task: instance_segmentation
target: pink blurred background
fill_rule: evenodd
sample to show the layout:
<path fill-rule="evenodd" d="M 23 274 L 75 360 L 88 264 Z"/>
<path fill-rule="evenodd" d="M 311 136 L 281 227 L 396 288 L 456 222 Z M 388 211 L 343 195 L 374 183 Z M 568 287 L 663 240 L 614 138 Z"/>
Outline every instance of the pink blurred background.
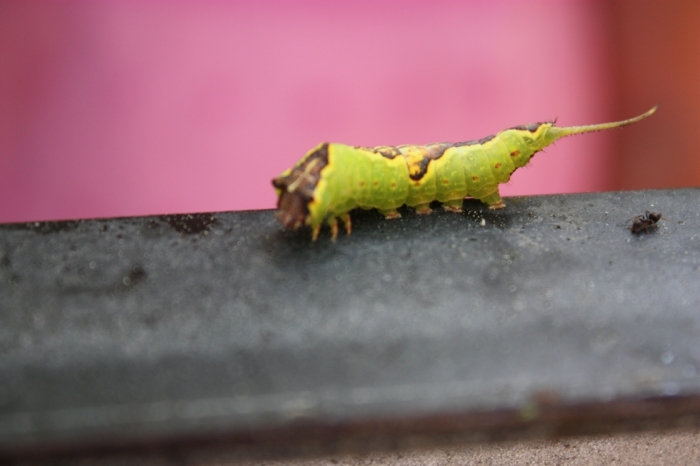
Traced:
<path fill-rule="evenodd" d="M 612 14 L 605 2 L 571 1 L 438 2 L 434 1 L 248 1 L 231 2 L 90 2 L 86 1 L 42 2 L 6 1 L 0 4 L 0 222 L 274 208 L 275 198 L 270 180 L 323 140 L 366 146 L 476 139 L 510 126 L 558 117 L 561 125 L 585 124 L 635 116 L 660 101 L 654 94 L 621 115 L 613 55 L 609 46 Z M 505 195 L 557 193 L 615 189 L 615 134 L 598 133 L 565 140 L 536 157 L 529 169 L 520 170 L 502 190 Z M 632 135 L 652 129 L 641 126 L 625 129 Z"/>

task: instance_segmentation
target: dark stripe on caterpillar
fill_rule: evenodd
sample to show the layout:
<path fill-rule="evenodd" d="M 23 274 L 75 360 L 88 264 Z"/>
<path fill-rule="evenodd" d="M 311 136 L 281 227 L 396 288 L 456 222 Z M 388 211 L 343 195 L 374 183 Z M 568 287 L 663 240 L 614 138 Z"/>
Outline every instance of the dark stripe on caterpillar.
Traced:
<path fill-rule="evenodd" d="M 354 148 L 378 154 L 390 160 L 398 156 L 403 156 L 408 158 L 410 178 L 415 181 L 420 180 L 426 174 L 429 165 L 432 160 L 437 160 L 453 145 L 448 142 L 441 142 L 437 143 L 431 143 L 424 146 L 409 145 L 368 147 L 356 146 Z"/>
<path fill-rule="evenodd" d="M 375 153 L 381 155 L 386 158 L 392 159 L 402 154 L 401 153 L 398 147 L 390 146 L 364 147 L 366 146 L 354 146 L 355 149 L 357 149 Z"/>
<path fill-rule="evenodd" d="M 526 125 L 519 125 L 508 129 L 513 129 L 523 131 L 528 131 L 531 133 L 535 133 L 540 126 L 544 124 L 553 124 L 553 122 L 537 122 L 539 123 L 534 123 Z"/>
<path fill-rule="evenodd" d="M 308 206 L 313 198 L 315 189 L 321 176 L 321 172 L 328 164 L 328 142 L 320 145 L 296 166 L 288 172 L 272 180 L 273 185 L 278 191 L 279 195 L 277 219 L 285 226 L 289 228 L 297 228 L 301 226 L 309 214 Z"/>
<path fill-rule="evenodd" d="M 432 159 L 428 157 L 424 157 L 417 165 L 420 169 L 415 173 L 409 174 L 410 179 L 417 181 L 424 177 L 427 171 L 429 165 Z"/>
<path fill-rule="evenodd" d="M 493 134 L 495 135 L 490 135 L 477 140 L 473 140 L 461 142 L 458 142 L 453 145 L 455 147 L 460 147 L 483 144 L 495 138 L 497 135 Z"/>

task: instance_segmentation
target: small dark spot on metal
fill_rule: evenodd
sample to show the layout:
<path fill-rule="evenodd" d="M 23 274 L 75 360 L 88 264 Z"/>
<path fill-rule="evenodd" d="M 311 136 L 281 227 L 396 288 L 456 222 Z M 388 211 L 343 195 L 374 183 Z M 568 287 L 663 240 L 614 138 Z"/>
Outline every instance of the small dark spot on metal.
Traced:
<path fill-rule="evenodd" d="M 149 327 L 153 327 L 157 321 L 155 317 L 153 316 L 148 316 L 143 319 L 144 324 Z"/>
<path fill-rule="evenodd" d="M 158 217 L 167 223 L 176 231 L 184 235 L 196 234 L 211 230 L 215 226 L 219 225 L 220 223 L 216 217 L 210 213 L 204 213 L 200 214 L 165 215 Z"/>
<path fill-rule="evenodd" d="M 122 279 L 121 283 L 117 284 L 116 290 L 123 289 L 121 290 L 126 290 L 134 287 L 143 281 L 146 277 L 146 273 L 143 268 L 139 265 L 134 265 L 127 275 Z"/>

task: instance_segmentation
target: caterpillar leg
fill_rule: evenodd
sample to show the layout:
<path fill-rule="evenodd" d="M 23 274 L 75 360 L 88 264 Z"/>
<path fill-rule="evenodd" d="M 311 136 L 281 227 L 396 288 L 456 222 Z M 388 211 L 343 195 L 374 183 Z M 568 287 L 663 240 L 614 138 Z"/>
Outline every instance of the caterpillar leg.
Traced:
<path fill-rule="evenodd" d="M 349 214 L 346 213 L 337 218 L 335 217 L 328 220 L 327 222 L 331 230 L 331 240 L 334 241 L 337 239 L 338 233 L 338 218 L 340 218 L 344 223 L 347 234 L 351 234 L 351 222 Z M 320 224 L 312 227 L 312 241 L 316 241 L 320 233 L 322 225 Z"/>
<path fill-rule="evenodd" d="M 316 241 L 319 235 L 321 229 L 321 225 L 320 224 L 313 227 L 312 228 L 312 241 Z"/>
<path fill-rule="evenodd" d="M 425 203 L 427 204 L 422 204 L 415 206 L 414 207 L 418 215 L 425 215 L 430 214 L 433 210 L 429 207 L 429 203 Z"/>
<path fill-rule="evenodd" d="M 459 199 L 461 200 L 457 200 L 447 201 L 442 204 L 443 209 L 446 211 L 456 213 L 460 213 L 462 212 L 462 208 L 463 200 Z"/>
<path fill-rule="evenodd" d="M 389 209 L 387 210 L 379 210 L 382 215 L 384 215 L 386 220 L 400 218 L 401 214 L 395 209 Z"/>
<path fill-rule="evenodd" d="M 338 235 L 338 225 L 337 218 L 334 217 L 328 221 L 328 223 L 331 229 L 331 241 L 335 241 Z"/>
<path fill-rule="evenodd" d="M 351 234 L 352 228 L 351 219 L 349 213 L 345 213 L 340 217 L 344 224 L 347 236 Z"/>
<path fill-rule="evenodd" d="M 488 205 L 490 210 L 494 210 L 501 209 L 506 207 L 502 200 L 498 191 L 496 191 L 481 199 L 480 200 Z"/>

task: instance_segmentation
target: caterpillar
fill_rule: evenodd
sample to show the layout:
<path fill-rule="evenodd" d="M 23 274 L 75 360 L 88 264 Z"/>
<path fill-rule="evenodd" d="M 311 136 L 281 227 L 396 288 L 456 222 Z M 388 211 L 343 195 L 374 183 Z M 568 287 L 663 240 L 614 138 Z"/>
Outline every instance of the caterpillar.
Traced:
<path fill-rule="evenodd" d="M 324 222 L 330 226 L 332 241 L 338 236 L 338 219 L 344 223 L 347 234 L 351 233 L 350 211 L 356 208 L 370 209 L 375 208 L 388 219 L 401 217 L 397 209 L 404 204 L 415 209 L 418 214 L 431 213 L 430 202 L 441 201 L 443 209 L 460 214 L 464 197 L 470 196 L 483 202 L 493 210 L 506 207 L 499 193 L 499 184 L 507 182 L 515 170 L 526 165 L 536 153 L 563 137 L 625 126 L 639 121 L 653 114 L 657 110 L 658 104 L 644 114 L 623 121 L 583 126 L 557 127 L 554 121 L 515 126 L 478 140 L 454 143 L 442 142 L 423 145 L 410 145 L 365 147 L 323 142 L 310 151 L 291 168 L 272 180 L 278 199 L 277 218 L 284 227 L 296 229 L 306 225 L 312 229 L 312 241 L 316 240 Z"/>

